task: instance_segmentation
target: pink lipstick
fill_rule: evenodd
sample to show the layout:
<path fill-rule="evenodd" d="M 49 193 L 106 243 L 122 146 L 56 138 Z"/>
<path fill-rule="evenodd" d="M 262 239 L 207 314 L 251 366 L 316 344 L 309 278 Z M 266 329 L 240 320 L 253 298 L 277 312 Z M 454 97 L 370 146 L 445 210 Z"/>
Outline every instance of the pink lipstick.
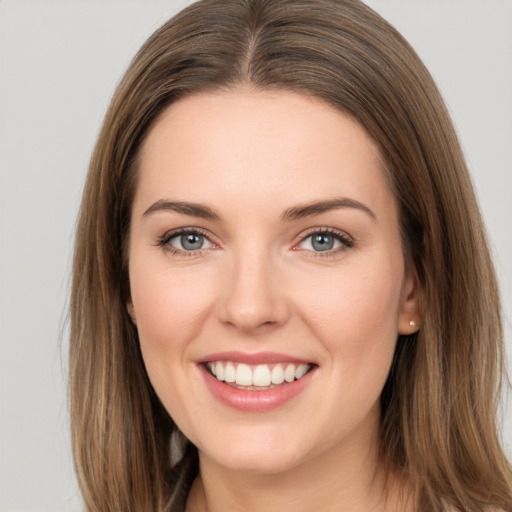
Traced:
<path fill-rule="evenodd" d="M 238 352 L 223 352 L 209 355 L 197 361 L 201 373 L 209 390 L 218 401 L 237 410 L 249 412 L 262 412 L 271 410 L 285 404 L 301 393 L 310 382 L 317 366 L 306 360 L 283 354 L 265 352 L 265 353 L 250 354 Z"/>

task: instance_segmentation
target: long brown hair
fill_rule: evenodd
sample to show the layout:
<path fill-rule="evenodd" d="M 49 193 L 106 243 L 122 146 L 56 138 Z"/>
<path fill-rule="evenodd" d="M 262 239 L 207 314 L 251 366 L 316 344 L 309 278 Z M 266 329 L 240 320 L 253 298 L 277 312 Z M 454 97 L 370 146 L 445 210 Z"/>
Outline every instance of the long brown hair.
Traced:
<path fill-rule="evenodd" d="M 512 472 L 500 446 L 495 420 L 503 371 L 503 339 L 498 290 L 479 210 L 461 150 L 448 114 L 432 78 L 409 44 L 382 18 L 357 0 L 202 0 L 185 9 L 155 32 L 138 52 L 114 94 L 92 157 L 77 228 L 72 282 L 70 374 L 72 435 L 76 470 L 88 512 L 181 510 L 197 470 L 197 451 L 190 443 L 182 442 L 183 457 L 175 464 L 170 438 L 176 439 L 177 427 L 157 399 L 145 372 L 136 333 L 125 308 L 129 293 L 127 270 L 127 237 L 137 174 L 138 149 L 150 126 L 164 109 L 178 98 L 201 91 L 249 86 L 259 89 L 290 90 L 318 98 L 356 119 L 378 143 L 399 206 L 404 249 L 419 276 L 422 301 L 422 327 L 416 335 L 399 337 L 393 365 L 381 398 L 381 457 L 389 466 L 404 472 L 416 487 L 419 511 L 437 511 L 449 506 L 461 511 L 482 511 L 492 506 L 512 510 Z"/>

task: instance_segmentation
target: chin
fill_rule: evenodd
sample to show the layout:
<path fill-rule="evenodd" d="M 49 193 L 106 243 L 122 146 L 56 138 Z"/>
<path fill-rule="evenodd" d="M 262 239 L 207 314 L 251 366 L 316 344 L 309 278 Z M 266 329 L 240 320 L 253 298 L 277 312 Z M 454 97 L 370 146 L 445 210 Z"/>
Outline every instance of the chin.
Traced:
<path fill-rule="evenodd" d="M 296 467 L 299 463 L 296 454 L 292 456 L 289 454 L 267 452 L 260 450 L 254 452 L 250 451 L 245 451 L 241 453 L 232 454 L 228 457 L 226 453 L 216 458 L 216 463 L 232 471 L 243 473 L 249 473 L 257 475 L 272 475 L 284 473 Z"/>
<path fill-rule="evenodd" d="M 260 432 L 248 435 L 232 434 L 225 436 L 215 436 L 216 441 L 215 446 L 205 446 L 199 449 L 202 454 L 212 460 L 217 464 L 233 471 L 260 474 L 276 474 L 285 472 L 297 466 L 305 456 L 304 441 L 298 443 L 288 435 L 283 436 L 282 430 L 275 435 L 268 432 L 264 433 Z"/>

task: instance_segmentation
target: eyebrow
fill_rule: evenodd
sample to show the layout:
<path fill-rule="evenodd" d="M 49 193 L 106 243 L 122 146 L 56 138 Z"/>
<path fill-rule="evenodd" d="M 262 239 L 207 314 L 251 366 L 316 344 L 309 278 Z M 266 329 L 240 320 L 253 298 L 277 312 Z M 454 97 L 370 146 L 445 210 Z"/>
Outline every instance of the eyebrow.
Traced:
<path fill-rule="evenodd" d="M 194 203 L 178 201 L 159 200 L 150 206 L 143 214 L 143 216 L 147 216 L 155 212 L 162 211 L 171 211 L 210 220 L 220 220 L 220 216 L 207 206 Z"/>
<path fill-rule="evenodd" d="M 364 204 L 356 200 L 349 198 L 334 198 L 334 199 L 318 201 L 295 206 L 285 210 L 281 217 L 283 221 L 292 221 L 324 213 L 335 209 L 346 208 L 354 208 L 362 211 L 369 215 L 375 222 L 377 219 L 375 213 L 368 207 Z"/>
<path fill-rule="evenodd" d="M 299 205 L 286 209 L 281 216 L 281 221 L 292 221 L 321 214 L 332 210 L 344 208 L 354 208 L 362 211 L 367 214 L 375 221 L 377 220 L 375 213 L 368 207 L 359 201 L 349 198 L 334 198 L 336 199 L 323 200 Z M 162 211 L 171 211 L 204 219 L 217 221 L 221 220 L 221 216 L 208 206 L 195 203 L 179 201 L 159 200 L 151 205 L 142 215 L 147 216 L 155 212 Z"/>

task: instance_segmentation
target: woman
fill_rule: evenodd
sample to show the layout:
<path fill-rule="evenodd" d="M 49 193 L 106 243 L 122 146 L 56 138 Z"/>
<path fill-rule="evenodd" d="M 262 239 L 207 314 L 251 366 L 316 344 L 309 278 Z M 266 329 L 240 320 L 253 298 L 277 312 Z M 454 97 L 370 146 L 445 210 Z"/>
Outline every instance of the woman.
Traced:
<path fill-rule="evenodd" d="M 495 422 L 503 353 L 498 291 L 479 212 L 460 148 L 446 110 L 431 77 L 403 37 L 363 3 L 352 1 L 201 1 L 184 10 L 155 33 L 138 53 L 112 99 L 91 163 L 77 231 L 72 300 L 71 365 L 72 426 L 76 468 L 88 510 L 422 510 L 484 510 L 512 508 L 511 469 L 499 445 Z"/>

